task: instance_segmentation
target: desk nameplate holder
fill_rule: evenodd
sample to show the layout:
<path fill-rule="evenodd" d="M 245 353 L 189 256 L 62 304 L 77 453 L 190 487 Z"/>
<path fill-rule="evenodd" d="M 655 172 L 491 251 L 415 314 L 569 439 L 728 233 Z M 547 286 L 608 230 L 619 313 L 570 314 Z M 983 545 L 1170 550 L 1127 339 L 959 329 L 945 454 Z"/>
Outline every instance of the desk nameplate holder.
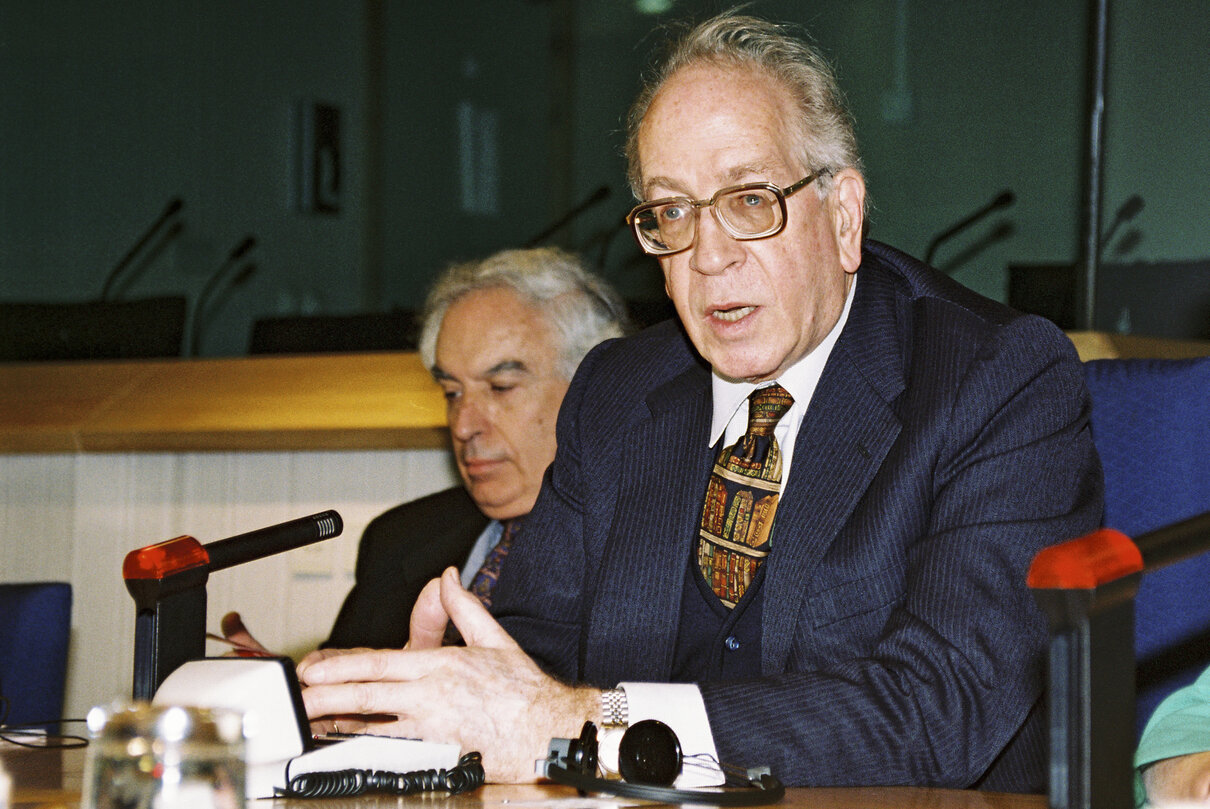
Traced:
<path fill-rule="evenodd" d="M 244 715 L 247 755 L 246 798 L 273 798 L 276 789 L 285 788 L 287 769 L 291 778 L 305 773 L 362 769 L 398 772 L 447 769 L 457 766 L 461 754 L 457 745 L 375 736 L 361 736 L 320 745 L 312 738 L 293 664 L 288 658 L 250 658 L 224 657 L 187 661 L 167 676 L 151 701 L 157 705 L 184 705 L 237 710 Z"/>

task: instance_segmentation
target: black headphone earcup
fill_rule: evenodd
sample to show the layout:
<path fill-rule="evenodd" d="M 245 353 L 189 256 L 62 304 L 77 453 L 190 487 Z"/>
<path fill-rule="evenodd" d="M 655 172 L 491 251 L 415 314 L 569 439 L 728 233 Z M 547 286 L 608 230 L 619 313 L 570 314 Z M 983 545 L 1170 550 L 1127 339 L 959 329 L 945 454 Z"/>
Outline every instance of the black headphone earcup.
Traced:
<path fill-rule="evenodd" d="M 569 741 L 567 754 L 563 766 L 569 770 L 591 776 L 596 776 L 598 764 L 598 744 L 595 724 L 586 722 L 578 739 Z"/>
<path fill-rule="evenodd" d="M 619 745 L 619 771 L 624 780 L 630 783 L 658 786 L 671 786 L 681 772 L 683 760 L 681 747 L 678 738 L 669 726 L 657 720 L 643 720 L 629 727 L 623 735 Z"/>
<path fill-rule="evenodd" d="M 721 807 L 750 807 L 776 803 L 784 797 L 785 787 L 770 775 L 749 782 L 748 788 L 728 790 L 683 790 L 654 784 L 672 785 L 683 763 L 679 741 L 671 729 L 655 720 L 645 720 L 630 727 L 623 736 L 619 751 L 624 782 L 596 777 L 598 750 L 595 725 L 590 722 L 585 724 L 579 739 L 552 739 L 543 772 L 552 781 L 574 787 L 583 794 L 590 792 L 667 804 L 703 804 Z M 627 742 L 634 729 L 649 723 L 664 728 L 644 727 Z M 664 730 L 673 741 L 669 746 Z"/>

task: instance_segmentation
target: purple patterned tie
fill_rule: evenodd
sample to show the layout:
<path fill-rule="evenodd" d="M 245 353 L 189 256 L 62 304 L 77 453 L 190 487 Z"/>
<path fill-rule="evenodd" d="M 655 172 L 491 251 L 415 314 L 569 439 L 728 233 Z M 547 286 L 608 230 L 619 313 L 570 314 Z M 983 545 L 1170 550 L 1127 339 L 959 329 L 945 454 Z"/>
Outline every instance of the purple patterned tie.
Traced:
<path fill-rule="evenodd" d="M 781 453 L 773 433 L 777 423 L 793 404 L 792 396 L 777 384 L 754 391 L 750 396 L 747 430 L 737 443 L 720 451 L 712 471 L 705 496 L 697 554 L 699 566 L 706 581 L 725 606 L 731 608 L 740 600 L 770 548 L 769 538 L 778 501 L 781 481 Z"/>
<path fill-rule="evenodd" d="M 501 538 L 487 556 L 471 583 L 468 589 L 479 598 L 485 607 L 490 607 L 492 600 L 492 594 L 498 579 L 504 559 L 508 553 L 522 522 L 521 518 L 514 518 L 504 522 Z"/>

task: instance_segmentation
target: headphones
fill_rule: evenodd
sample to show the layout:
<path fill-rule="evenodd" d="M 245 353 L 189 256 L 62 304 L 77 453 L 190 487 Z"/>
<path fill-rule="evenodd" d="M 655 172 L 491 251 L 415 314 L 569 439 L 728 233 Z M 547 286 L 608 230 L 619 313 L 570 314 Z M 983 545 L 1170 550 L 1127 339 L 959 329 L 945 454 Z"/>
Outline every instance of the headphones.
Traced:
<path fill-rule="evenodd" d="M 657 720 L 643 720 L 629 727 L 623 735 L 619 747 L 619 769 L 624 781 L 604 779 L 596 776 L 598 750 L 596 725 L 586 722 L 578 739 L 551 739 L 547 759 L 540 763 L 544 776 L 553 781 L 574 787 L 583 792 L 592 792 L 662 803 L 691 803 L 727 807 L 759 806 L 777 802 L 784 796 L 785 788 L 766 768 L 749 769 L 742 781 L 728 777 L 726 785 L 742 787 L 736 790 L 685 790 L 671 787 L 683 766 L 682 750 L 678 739 L 670 727 Z"/>

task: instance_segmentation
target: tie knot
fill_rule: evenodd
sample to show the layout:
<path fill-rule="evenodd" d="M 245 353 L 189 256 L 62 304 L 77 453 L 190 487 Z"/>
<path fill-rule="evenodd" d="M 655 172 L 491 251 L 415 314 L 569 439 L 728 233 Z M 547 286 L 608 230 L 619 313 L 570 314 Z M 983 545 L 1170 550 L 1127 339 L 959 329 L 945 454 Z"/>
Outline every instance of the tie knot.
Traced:
<path fill-rule="evenodd" d="M 523 521 L 523 517 L 516 517 L 502 521 L 502 530 L 500 542 L 510 544 L 520 529 Z"/>
<path fill-rule="evenodd" d="M 755 435 L 771 435 L 779 419 L 793 406 L 793 398 L 781 385 L 774 384 L 754 391 L 749 397 L 748 434 Z"/>

